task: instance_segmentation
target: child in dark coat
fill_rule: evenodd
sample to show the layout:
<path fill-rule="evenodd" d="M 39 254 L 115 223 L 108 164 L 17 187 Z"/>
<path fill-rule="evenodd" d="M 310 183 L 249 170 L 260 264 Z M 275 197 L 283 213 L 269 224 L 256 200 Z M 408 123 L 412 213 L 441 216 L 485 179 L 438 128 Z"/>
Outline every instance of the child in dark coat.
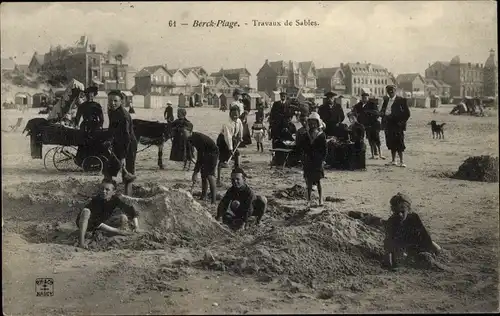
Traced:
<path fill-rule="evenodd" d="M 390 199 L 390 205 L 392 214 L 386 222 L 386 234 L 384 242 L 384 247 L 386 254 L 386 260 L 385 264 L 390 268 L 396 268 L 399 260 L 408 255 L 413 256 L 425 253 L 432 253 L 437 254 L 441 249 L 439 245 L 432 241 L 430 235 L 424 226 L 418 214 L 411 212 L 411 200 L 406 194 L 398 193 Z"/>
<path fill-rule="evenodd" d="M 357 115 L 353 112 L 349 112 L 348 117 L 351 124 L 349 128 L 351 142 L 353 142 L 352 146 L 350 147 L 351 151 L 349 156 L 350 162 L 350 169 L 355 170 L 366 169 L 366 146 L 364 142 L 365 133 L 365 129 L 363 125 L 359 123 L 357 119 Z"/>
<path fill-rule="evenodd" d="M 307 187 L 307 195 L 308 205 L 311 201 L 312 186 L 316 184 L 319 197 L 319 205 L 321 206 L 323 202 L 322 195 L 322 189 L 320 181 L 324 176 L 324 172 L 323 163 L 327 153 L 326 136 L 320 129 L 321 120 L 318 114 L 313 112 L 309 116 L 306 127 L 307 132 L 305 137 L 301 138 L 301 144 L 299 145 L 303 151 L 303 172 Z"/>

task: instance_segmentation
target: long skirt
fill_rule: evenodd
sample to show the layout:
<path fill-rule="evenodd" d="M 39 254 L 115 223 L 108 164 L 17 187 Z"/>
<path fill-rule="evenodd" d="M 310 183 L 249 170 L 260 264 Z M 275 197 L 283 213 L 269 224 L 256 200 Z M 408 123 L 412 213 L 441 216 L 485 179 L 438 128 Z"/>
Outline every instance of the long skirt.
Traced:
<path fill-rule="evenodd" d="M 182 162 L 186 160 L 191 160 L 193 157 L 193 150 L 189 143 L 179 134 L 176 133 L 172 139 L 172 146 L 170 155 L 170 159 L 171 161 L 175 161 Z"/>
<path fill-rule="evenodd" d="M 387 126 L 385 130 L 385 135 L 387 148 L 392 151 L 400 151 L 402 152 L 406 149 L 405 144 L 404 136 L 404 132 L 402 128 L 397 126 Z"/>
<path fill-rule="evenodd" d="M 252 143 L 251 135 L 250 130 L 248 124 L 249 123 L 245 121 L 242 125 L 243 125 L 243 129 L 242 142 L 243 145 L 251 145 Z"/>

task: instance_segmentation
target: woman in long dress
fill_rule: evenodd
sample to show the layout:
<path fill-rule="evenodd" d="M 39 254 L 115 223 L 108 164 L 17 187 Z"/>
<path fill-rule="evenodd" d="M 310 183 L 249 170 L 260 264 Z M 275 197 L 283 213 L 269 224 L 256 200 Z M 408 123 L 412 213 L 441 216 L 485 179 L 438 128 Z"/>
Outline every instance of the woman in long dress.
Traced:
<path fill-rule="evenodd" d="M 193 156 L 192 148 L 186 141 L 183 135 L 183 130 L 187 125 L 190 121 L 186 118 L 187 112 L 184 108 L 179 108 L 177 112 L 178 118 L 172 122 L 172 145 L 170 157 L 170 161 L 184 162 L 184 169 L 186 168 L 187 162 L 191 161 Z"/>
<path fill-rule="evenodd" d="M 313 112 L 308 118 L 306 126 L 306 133 L 305 137 L 301 137 L 301 143 L 300 145 L 304 152 L 303 157 L 303 172 L 307 187 L 307 195 L 308 205 L 310 204 L 313 184 L 317 186 L 319 198 L 319 205 L 322 205 L 323 201 L 322 196 L 322 189 L 320 181 L 324 176 L 323 162 L 326 156 L 327 151 L 326 140 L 326 135 L 320 130 L 320 118 L 318 114 Z"/>

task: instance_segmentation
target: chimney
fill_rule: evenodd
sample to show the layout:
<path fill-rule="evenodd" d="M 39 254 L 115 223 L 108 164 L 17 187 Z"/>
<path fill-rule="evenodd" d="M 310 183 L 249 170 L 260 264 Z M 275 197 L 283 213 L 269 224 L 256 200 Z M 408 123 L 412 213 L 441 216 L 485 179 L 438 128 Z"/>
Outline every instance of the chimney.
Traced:
<path fill-rule="evenodd" d="M 111 56 L 111 52 L 112 51 L 108 50 L 105 58 L 106 63 L 110 63 L 111 62 L 112 54 Z"/>
<path fill-rule="evenodd" d="M 344 64 L 342 63 L 340 63 L 340 67 L 343 68 L 344 68 Z"/>
<path fill-rule="evenodd" d="M 269 63 L 268 59 L 266 59 L 265 62 L 267 65 Z"/>

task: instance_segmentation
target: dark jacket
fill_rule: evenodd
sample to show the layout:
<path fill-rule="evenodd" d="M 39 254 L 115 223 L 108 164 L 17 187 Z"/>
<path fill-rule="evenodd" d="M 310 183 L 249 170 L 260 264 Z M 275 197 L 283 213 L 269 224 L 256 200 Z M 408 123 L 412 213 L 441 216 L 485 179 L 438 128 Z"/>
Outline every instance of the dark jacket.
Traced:
<path fill-rule="evenodd" d="M 86 101 L 78 107 L 75 119 L 75 125 L 78 125 L 81 117 L 82 119 L 81 128 L 85 127 L 98 128 L 102 128 L 104 120 L 102 108 L 100 104 L 96 102 L 92 101 Z"/>
<path fill-rule="evenodd" d="M 370 127 L 374 127 L 379 125 L 378 116 L 379 118 L 380 114 L 377 104 L 369 100 L 364 106 L 362 102 L 357 103 L 352 107 L 352 112 L 356 113 L 358 120 L 358 122 L 362 124 L 365 128 Z"/>
<path fill-rule="evenodd" d="M 335 136 L 337 129 L 337 125 L 343 122 L 345 118 L 344 112 L 340 104 L 335 104 L 331 106 L 327 103 L 325 103 L 318 108 L 318 113 L 326 126 L 325 133 L 328 136 Z"/>
<path fill-rule="evenodd" d="M 108 113 L 109 119 L 109 132 L 113 139 L 113 151 L 118 159 L 122 159 L 126 157 L 129 147 L 133 142 L 138 143 L 133 129 L 133 125 L 131 117 L 129 113 L 122 106 L 112 112 L 111 109 Z"/>
<path fill-rule="evenodd" d="M 407 99 L 399 96 L 396 96 L 394 101 L 392 105 L 390 117 L 385 115 L 389 99 L 388 97 L 384 97 L 384 101 L 380 112 L 382 117 L 382 128 L 391 128 L 398 127 L 405 131 L 406 129 L 407 122 L 410 117 L 410 112 L 409 108 L 407 104 Z"/>
<path fill-rule="evenodd" d="M 284 105 L 281 100 L 273 103 L 270 113 L 270 117 L 269 119 L 271 135 L 274 139 L 278 138 L 282 130 L 287 126 L 288 118 L 293 116 L 293 113 L 291 113 L 289 106 L 285 100 Z"/>

